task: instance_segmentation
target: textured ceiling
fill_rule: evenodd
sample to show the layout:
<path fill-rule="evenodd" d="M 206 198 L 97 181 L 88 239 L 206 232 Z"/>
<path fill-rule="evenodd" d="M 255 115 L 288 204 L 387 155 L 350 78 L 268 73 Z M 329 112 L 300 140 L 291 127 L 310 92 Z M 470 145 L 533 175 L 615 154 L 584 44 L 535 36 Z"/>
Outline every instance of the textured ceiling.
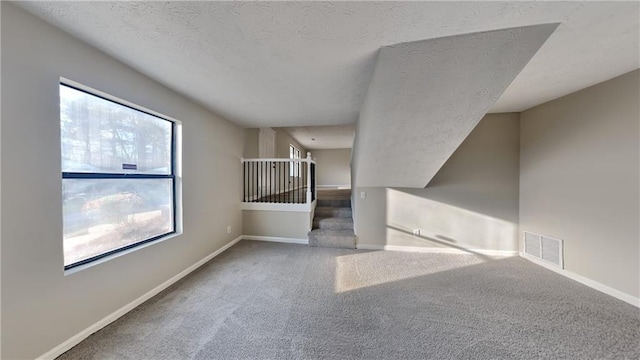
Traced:
<path fill-rule="evenodd" d="M 556 28 L 557 23 L 461 35 L 400 44 L 382 48 L 377 59 L 376 66 L 357 124 L 357 141 L 354 151 L 357 186 L 415 187 L 424 188 L 441 167 Z"/>
<path fill-rule="evenodd" d="M 319 149 L 339 149 L 352 148 L 355 131 L 355 125 L 337 125 L 335 126 L 324 126 L 302 127 L 290 127 L 285 129 L 292 137 L 306 149 L 310 150 Z"/>
<path fill-rule="evenodd" d="M 460 34 L 545 23 L 560 22 L 561 26 L 498 100 L 491 111 L 519 111 L 629 71 L 638 68 L 638 3 L 590 2 L 337 2 L 70 2 L 20 2 L 20 6 L 97 47 L 153 78 L 197 101 L 230 120 L 247 127 L 330 125 L 355 123 L 374 67 L 377 50 L 382 46 Z"/>

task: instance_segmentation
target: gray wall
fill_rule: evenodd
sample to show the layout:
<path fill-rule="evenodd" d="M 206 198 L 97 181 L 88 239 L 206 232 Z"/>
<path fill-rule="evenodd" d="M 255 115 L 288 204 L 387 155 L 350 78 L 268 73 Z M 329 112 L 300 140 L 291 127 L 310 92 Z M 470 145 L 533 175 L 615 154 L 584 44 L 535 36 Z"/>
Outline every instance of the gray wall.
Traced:
<path fill-rule="evenodd" d="M 307 239 L 307 233 L 310 231 L 311 225 L 309 212 L 268 211 L 254 210 L 243 210 L 243 235 L 247 235 L 302 239 Z"/>
<path fill-rule="evenodd" d="M 305 158 L 307 150 L 303 147 L 294 139 L 290 135 L 287 131 L 281 128 L 273 128 L 276 132 L 276 158 L 289 158 L 289 145 L 291 144 L 300 150 L 301 154 L 301 158 Z"/>
<path fill-rule="evenodd" d="M 527 230 L 562 239 L 565 245 L 565 269 L 636 297 L 640 297 L 639 238 L 639 126 L 640 70 L 624 75 L 523 112 L 521 118 L 520 230 Z"/>
<path fill-rule="evenodd" d="M 243 235 L 265 236 L 274 237 L 300 239 L 306 239 L 311 224 L 309 212 L 266 211 L 256 210 L 243 210 Z M 292 144 L 301 150 L 301 157 L 306 157 L 306 150 L 283 129 L 279 128 L 273 128 L 276 132 L 276 158 L 289 158 L 289 145 Z M 244 153 L 244 158 L 258 158 L 259 129 L 245 129 L 244 134 L 245 138 Z M 288 175 L 282 180 L 279 173 L 276 175 L 274 184 L 281 181 L 280 188 L 296 186 L 293 177 L 289 177 L 288 162 L 283 172 Z M 255 182 L 255 176 L 250 181 Z"/>
<path fill-rule="evenodd" d="M 1 227 L 2 359 L 25 359 L 39 356 L 154 288 L 226 244 L 241 234 L 242 220 L 239 206 L 240 188 L 240 161 L 244 133 L 241 129 L 106 55 L 15 7 L 12 3 L 2 2 L 1 27 L 2 44 L 1 175 Z M 183 197 L 184 231 L 182 235 L 157 243 L 68 275 L 63 274 L 63 261 L 58 82 L 60 75 L 182 121 L 183 125 Z M 226 225 L 232 225 L 232 234 L 226 234 Z"/>
<path fill-rule="evenodd" d="M 316 161 L 316 184 L 319 186 L 351 186 L 351 171 L 350 167 L 351 155 L 351 149 L 323 149 L 321 150 L 312 150 L 312 156 Z"/>
<path fill-rule="evenodd" d="M 259 158 L 259 128 L 249 128 L 244 130 L 244 141 L 243 158 Z"/>
<path fill-rule="evenodd" d="M 355 218 L 359 245 L 378 245 L 517 251 L 519 144 L 519 114 L 487 114 L 449 159 L 425 189 L 392 188 L 358 188 L 354 196 L 357 207 Z M 413 237 L 413 229 L 420 229 L 420 237 Z M 362 190 L 366 192 L 366 199 L 360 198 Z"/>
<path fill-rule="evenodd" d="M 277 158 L 289 158 L 289 145 L 292 144 L 300 150 L 302 159 L 306 157 L 306 149 L 300 145 L 297 141 L 290 136 L 288 132 L 281 128 L 272 128 L 276 133 L 275 156 Z M 246 158 L 259 158 L 259 128 L 248 128 L 244 130 L 244 139 L 245 139 L 243 151 L 243 156 Z"/>

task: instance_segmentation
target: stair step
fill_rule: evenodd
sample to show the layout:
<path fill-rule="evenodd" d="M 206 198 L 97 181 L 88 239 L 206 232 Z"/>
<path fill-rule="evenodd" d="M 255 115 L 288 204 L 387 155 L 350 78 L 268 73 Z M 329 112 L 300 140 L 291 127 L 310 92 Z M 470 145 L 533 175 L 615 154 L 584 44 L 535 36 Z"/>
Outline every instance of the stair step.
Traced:
<path fill-rule="evenodd" d="M 351 197 L 351 190 L 349 189 L 318 189 L 317 192 L 317 197 L 320 199 L 347 199 Z"/>
<path fill-rule="evenodd" d="M 347 207 L 340 208 L 338 207 L 316 207 L 315 212 L 315 216 L 320 217 L 339 217 L 352 218 L 352 212 L 351 208 Z"/>
<path fill-rule="evenodd" d="M 351 208 L 351 200 L 349 199 L 326 199 L 318 198 L 317 201 L 317 206 L 320 207 L 326 207 Z"/>
<path fill-rule="evenodd" d="M 330 218 L 315 217 L 313 223 L 313 228 L 316 229 L 341 230 L 353 230 L 353 221 L 351 218 L 339 217 L 328 217 Z"/>
<path fill-rule="evenodd" d="M 356 249 L 356 238 L 353 230 L 338 230 L 316 229 L 308 233 L 310 246 L 319 247 L 326 247 L 341 248 Z"/>

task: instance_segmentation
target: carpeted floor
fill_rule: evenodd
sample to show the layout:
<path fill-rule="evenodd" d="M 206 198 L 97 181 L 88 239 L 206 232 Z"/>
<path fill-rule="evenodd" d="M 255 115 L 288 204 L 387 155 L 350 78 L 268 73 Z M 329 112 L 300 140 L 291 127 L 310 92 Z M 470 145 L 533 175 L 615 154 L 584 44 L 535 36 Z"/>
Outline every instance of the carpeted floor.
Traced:
<path fill-rule="evenodd" d="M 640 310 L 519 258 L 491 258 L 472 255 L 430 254 L 315 248 L 299 245 L 242 241 L 197 271 L 86 340 L 63 355 L 59 359 L 487 359 L 640 359 Z"/>

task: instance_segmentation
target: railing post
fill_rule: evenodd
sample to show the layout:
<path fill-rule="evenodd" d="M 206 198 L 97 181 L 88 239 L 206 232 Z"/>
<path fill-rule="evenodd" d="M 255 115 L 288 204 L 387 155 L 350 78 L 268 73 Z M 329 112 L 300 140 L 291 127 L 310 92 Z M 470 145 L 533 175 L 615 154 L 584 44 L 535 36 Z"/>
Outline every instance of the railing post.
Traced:
<path fill-rule="evenodd" d="M 311 160 L 312 162 L 311 156 L 311 152 L 307 152 L 306 163 L 307 161 L 307 178 L 306 185 L 307 189 L 306 196 L 306 202 L 307 204 L 311 204 L 312 200 L 312 194 L 311 185 L 312 187 L 311 180 Z"/>
<path fill-rule="evenodd" d="M 243 184 L 242 182 L 243 187 L 242 194 L 242 201 L 245 202 L 247 201 L 247 178 L 246 165 L 244 162 L 244 157 L 241 157 L 242 178 Z"/>

